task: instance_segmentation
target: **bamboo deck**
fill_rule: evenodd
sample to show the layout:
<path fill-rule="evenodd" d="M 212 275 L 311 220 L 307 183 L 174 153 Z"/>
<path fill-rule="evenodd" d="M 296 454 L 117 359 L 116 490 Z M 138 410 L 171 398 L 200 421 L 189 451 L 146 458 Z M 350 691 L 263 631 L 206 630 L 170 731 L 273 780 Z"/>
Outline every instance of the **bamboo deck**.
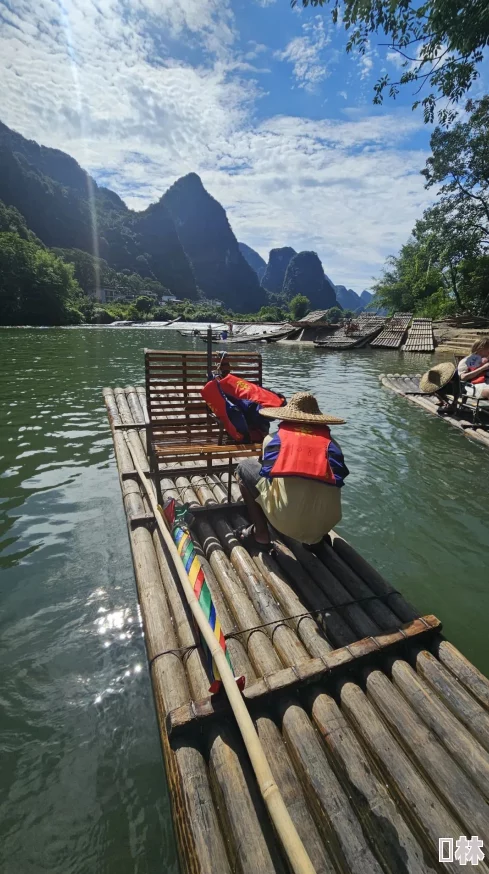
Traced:
<path fill-rule="evenodd" d="M 396 349 L 400 348 L 412 317 L 412 314 L 396 313 L 390 320 L 378 336 L 369 344 L 374 348 L 387 348 Z"/>
<path fill-rule="evenodd" d="M 462 415 L 438 416 L 438 405 L 435 399 L 430 396 L 416 394 L 419 390 L 419 383 L 420 375 L 411 375 L 387 374 L 379 377 L 383 385 L 387 388 L 405 397 L 428 412 L 435 415 L 442 420 L 462 431 L 465 435 L 489 448 L 489 416 L 484 416 L 487 420 L 487 426 L 474 426 L 474 423 Z"/>
<path fill-rule="evenodd" d="M 364 347 L 376 337 L 382 329 L 385 321 L 383 317 L 367 315 L 362 315 L 354 321 L 358 326 L 358 330 L 353 333 L 347 333 L 346 327 L 341 328 L 335 332 L 335 334 L 324 340 L 320 340 L 314 343 L 315 348 L 336 351 L 341 351 L 351 349 Z"/>
<path fill-rule="evenodd" d="M 244 519 L 236 483 L 232 485 L 233 504 L 225 505 L 227 474 L 211 475 L 195 461 L 191 473 L 162 479 L 162 493 L 192 505 L 194 516 L 192 534 L 202 553 L 202 560 L 236 673 L 246 675 L 245 696 L 285 802 L 318 874 L 357 874 L 459 872 L 459 863 L 438 863 L 438 838 L 477 834 L 489 845 L 489 682 L 441 634 L 436 617 L 423 617 L 339 536 L 316 556 L 294 541 L 279 539 L 275 555 L 249 553 L 236 541 L 232 529 Z M 104 389 L 126 515 L 182 871 L 203 874 L 284 874 L 289 870 L 258 793 L 248 759 L 222 694 L 209 699 L 206 670 L 175 572 L 152 519 L 124 437 L 125 432 L 145 471 L 145 388 Z M 489 873 L 485 862 L 478 865 L 483 874 Z"/>
<path fill-rule="evenodd" d="M 433 324 L 432 319 L 426 318 L 413 319 L 403 351 L 429 353 L 434 351 L 434 345 Z"/>

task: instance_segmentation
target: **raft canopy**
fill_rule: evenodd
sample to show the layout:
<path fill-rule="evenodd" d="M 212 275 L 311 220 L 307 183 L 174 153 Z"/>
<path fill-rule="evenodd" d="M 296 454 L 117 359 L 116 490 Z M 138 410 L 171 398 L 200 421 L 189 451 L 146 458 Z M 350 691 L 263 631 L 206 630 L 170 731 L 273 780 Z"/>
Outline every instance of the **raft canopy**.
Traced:
<path fill-rule="evenodd" d="M 429 874 L 439 869 L 439 837 L 457 840 L 463 833 L 489 841 L 489 681 L 441 636 L 438 619 L 421 615 L 343 539 L 335 535 L 315 555 L 296 542 L 275 533 L 275 555 L 245 549 L 232 532 L 246 521 L 235 477 L 213 457 L 196 452 L 208 411 L 193 408 L 208 370 L 184 354 L 179 363 L 159 352 L 160 373 L 145 386 L 103 390 L 112 431 L 131 547 L 182 872 L 286 874 L 283 854 L 257 789 L 248 758 L 223 695 L 210 697 L 206 662 L 172 560 L 154 524 L 141 480 L 134 468 L 134 452 L 151 489 L 155 478 L 163 496 L 188 505 L 193 517 L 190 528 L 219 618 L 236 675 L 247 678 L 244 694 L 278 786 L 317 872 L 350 874 Z M 145 442 L 156 434 L 171 452 L 156 459 L 150 472 Z M 159 415 L 156 432 L 149 428 L 149 404 Z M 174 432 L 185 436 L 180 457 Z M 164 402 L 159 410 L 153 400 L 162 390 Z M 453 874 L 460 870 L 456 862 L 444 865 Z"/>

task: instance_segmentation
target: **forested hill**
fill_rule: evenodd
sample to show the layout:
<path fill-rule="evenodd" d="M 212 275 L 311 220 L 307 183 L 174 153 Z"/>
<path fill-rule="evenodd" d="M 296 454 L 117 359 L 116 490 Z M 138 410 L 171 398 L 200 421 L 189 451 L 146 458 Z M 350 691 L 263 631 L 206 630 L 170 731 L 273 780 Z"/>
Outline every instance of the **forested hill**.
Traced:
<path fill-rule="evenodd" d="M 256 275 L 242 255 L 223 208 L 205 189 L 199 177 L 192 173 L 178 181 L 160 200 L 142 212 L 131 211 L 116 193 L 98 185 L 73 158 L 61 151 L 42 146 L 21 136 L 0 122 L 0 198 L 6 205 L 14 207 L 24 216 L 27 225 L 47 247 L 65 250 L 81 250 L 99 256 L 114 270 L 138 274 L 145 279 L 158 282 L 179 298 L 198 299 L 199 289 L 207 298 L 218 299 L 235 311 L 257 311 L 266 300 Z"/>
<path fill-rule="evenodd" d="M 191 265 L 178 237 L 172 219 L 160 203 L 141 213 L 130 211 L 116 193 L 99 186 L 70 156 L 58 150 L 47 148 L 27 139 L 0 123 L 0 199 L 19 210 L 25 218 L 27 224 L 47 246 L 68 249 L 78 249 L 100 255 L 113 269 L 130 271 L 159 282 L 179 297 L 197 298 L 197 289 Z"/>
<path fill-rule="evenodd" d="M 160 202 L 171 214 L 180 239 L 191 261 L 198 286 L 208 299 L 217 298 L 237 312 L 256 312 L 265 302 L 265 294 L 260 285 L 257 275 L 241 253 L 237 240 L 229 224 L 224 208 L 205 189 L 199 176 L 193 172 L 176 181 L 164 195 Z"/>

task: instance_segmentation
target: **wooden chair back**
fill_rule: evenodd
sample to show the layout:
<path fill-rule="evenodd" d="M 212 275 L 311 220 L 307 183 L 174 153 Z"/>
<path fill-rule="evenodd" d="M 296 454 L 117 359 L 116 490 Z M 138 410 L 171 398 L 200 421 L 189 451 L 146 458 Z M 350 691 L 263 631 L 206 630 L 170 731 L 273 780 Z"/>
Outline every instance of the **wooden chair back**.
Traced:
<path fill-rule="evenodd" d="M 170 447 L 208 446 L 233 443 L 232 439 L 222 432 L 222 427 L 201 396 L 200 391 L 209 378 L 207 352 L 183 351 L 162 351 L 145 349 L 145 362 L 146 394 L 149 420 L 147 428 L 152 450 L 157 456 L 167 455 Z M 258 385 L 262 385 L 262 361 L 260 353 L 236 352 L 222 353 L 217 351 L 212 353 L 212 371 L 216 370 L 220 364 L 223 375 L 230 372 Z"/>

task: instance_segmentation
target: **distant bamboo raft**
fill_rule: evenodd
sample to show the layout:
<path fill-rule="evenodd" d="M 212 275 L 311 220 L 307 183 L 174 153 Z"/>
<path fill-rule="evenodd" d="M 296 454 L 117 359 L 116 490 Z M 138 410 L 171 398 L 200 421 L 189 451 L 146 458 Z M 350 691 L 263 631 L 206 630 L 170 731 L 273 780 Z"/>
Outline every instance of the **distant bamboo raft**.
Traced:
<path fill-rule="evenodd" d="M 398 349 L 402 344 L 412 317 L 411 313 L 395 313 L 388 322 L 385 327 L 375 339 L 369 344 L 374 348 L 383 348 Z"/>
<path fill-rule="evenodd" d="M 296 542 L 280 537 L 275 555 L 249 552 L 234 538 L 233 528 L 244 522 L 242 505 L 226 504 L 227 473 L 211 474 L 195 461 L 193 472 L 166 478 L 161 467 L 163 494 L 189 504 L 194 516 L 192 532 L 226 639 L 235 673 L 246 677 L 245 697 L 285 802 L 318 874 L 426 874 L 443 870 L 459 874 L 459 863 L 438 864 L 438 838 L 477 834 L 489 845 L 489 681 L 441 636 L 437 618 L 423 617 L 340 536 L 316 556 Z M 142 468 L 148 470 L 145 442 L 145 391 L 139 386 L 103 390 L 110 420 L 131 547 L 182 871 L 194 874 L 286 874 L 287 867 L 259 795 L 246 754 L 222 695 L 209 698 L 206 664 L 175 570 L 157 531 L 124 438 L 124 431 Z M 236 503 L 240 495 L 233 481 L 232 496 Z M 478 870 L 489 874 L 485 861 Z"/>
<path fill-rule="evenodd" d="M 408 352 L 430 353 L 434 351 L 434 343 L 433 324 L 432 319 L 424 318 L 413 319 L 403 351 Z"/>
<path fill-rule="evenodd" d="M 488 426 L 481 425 L 478 426 L 468 419 L 459 415 L 455 416 L 438 416 L 438 405 L 435 397 L 419 394 L 419 386 L 420 374 L 412 375 L 389 374 L 385 375 L 381 374 L 379 378 L 385 387 L 405 397 L 428 412 L 436 416 L 442 421 L 446 422 L 462 431 L 465 435 L 489 448 L 489 415 L 483 414 Z M 469 407 L 473 402 L 469 401 Z"/>
<path fill-rule="evenodd" d="M 324 340 L 319 340 L 314 343 L 315 348 L 328 349 L 334 351 L 340 351 L 364 347 L 378 335 L 382 328 L 385 321 L 384 317 L 366 314 L 363 314 L 353 320 L 352 326 L 345 326 L 336 331 L 333 335 Z"/>

